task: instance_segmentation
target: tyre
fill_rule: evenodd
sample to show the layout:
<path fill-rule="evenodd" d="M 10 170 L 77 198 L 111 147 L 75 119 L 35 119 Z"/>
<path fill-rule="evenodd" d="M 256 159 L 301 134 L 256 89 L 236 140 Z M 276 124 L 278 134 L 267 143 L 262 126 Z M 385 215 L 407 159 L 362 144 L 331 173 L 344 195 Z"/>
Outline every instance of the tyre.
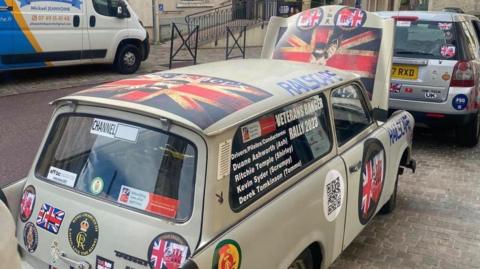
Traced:
<path fill-rule="evenodd" d="M 477 145 L 479 140 L 480 130 L 480 122 L 479 118 L 480 116 L 480 112 L 477 112 L 477 113 L 473 118 L 467 125 L 457 128 L 456 133 L 457 140 L 460 145 L 469 147 L 473 147 Z"/>
<path fill-rule="evenodd" d="M 117 54 L 116 59 L 114 64 L 117 71 L 122 74 L 130 74 L 135 73 L 138 69 L 141 63 L 141 55 L 139 48 L 136 46 L 131 44 L 127 44 L 122 46 L 119 50 Z"/>
<path fill-rule="evenodd" d="M 395 182 L 394 190 L 389 200 L 383 206 L 380 210 L 379 213 L 383 215 L 392 213 L 396 207 L 397 199 L 397 194 L 398 182 L 399 174 L 397 171 L 397 176 Z"/>
<path fill-rule="evenodd" d="M 314 262 L 312 253 L 310 249 L 308 248 L 307 248 L 296 258 L 288 268 L 289 269 L 314 269 Z"/>

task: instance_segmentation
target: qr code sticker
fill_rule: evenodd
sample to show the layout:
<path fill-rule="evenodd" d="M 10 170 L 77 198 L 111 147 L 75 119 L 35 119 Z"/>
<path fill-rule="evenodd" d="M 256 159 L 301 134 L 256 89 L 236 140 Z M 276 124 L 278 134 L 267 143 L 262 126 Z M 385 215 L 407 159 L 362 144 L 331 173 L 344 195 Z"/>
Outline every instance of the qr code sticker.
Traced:
<path fill-rule="evenodd" d="M 341 188 L 340 179 L 339 177 L 335 177 L 337 178 L 327 184 L 327 188 L 328 206 L 328 215 L 329 215 L 341 206 L 342 198 Z"/>

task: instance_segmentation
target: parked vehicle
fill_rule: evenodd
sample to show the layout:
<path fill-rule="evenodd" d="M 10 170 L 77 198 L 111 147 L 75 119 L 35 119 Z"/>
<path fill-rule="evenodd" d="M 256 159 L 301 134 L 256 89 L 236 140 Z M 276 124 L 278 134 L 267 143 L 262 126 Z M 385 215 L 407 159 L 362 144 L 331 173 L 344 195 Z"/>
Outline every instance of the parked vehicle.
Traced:
<path fill-rule="evenodd" d="M 138 17 L 125 0 L 116 1 L 106 0 L 63 0 L 47 1 L 25 0 L 0 0 L 0 64 L 0 71 L 5 70 L 23 69 L 83 64 L 105 63 L 114 65 L 118 72 L 125 74 L 133 73 L 139 68 L 141 61 L 146 60 L 149 53 L 149 40 L 148 35 Z"/>
<path fill-rule="evenodd" d="M 31 170 L 26 179 L 4 189 L 9 205 L 17 219 L 17 235 L 25 268 L 130 268 L 134 267 L 167 268 L 327 268 L 379 212 L 389 213 L 395 208 L 398 178 L 405 167 L 416 170 L 411 151 L 414 119 L 408 112 L 398 111 L 388 119 L 384 118 L 388 103 L 389 69 L 379 67 L 373 93 L 368 94 L 360 77 L 350 72 L 316 64 L 267 59 L 254 59 L 211 63 L 151 74 L 99 86 L 56 100 L 54 113 Z M 278 19 L 269 26 L 269 35 L 277 31 L 284 21 L 297 30 L 297 18 L 304 27 L 303 18 L 314 19 L 314 27 L 305 30 L 305 36 L 338 26 L 321 20 L 320 13 L 332 12 L 343 16 L 339 22 L 363 15 L 364 21 L 349 30 L 364 38 L 380 30 L 386 33 L 376 36 L 384 49 L 375 53 L 376 66 L 391 66 L 393 22 L 362 10 L 337 6 L 312 9 L 286 20 Z M 336 37 L 335 41 L 344 44 L 349 40 Z"/>
<path fill-rule="evenodd" d="M 444 12 L 448 12 L 461 13 L 465 13 L 461 8 L 455 7 L 446 7 L 441 10 Z"/>
<path fill-rule="evenodd" d="M 395 18 L 396 22 L 395 33 L 395 43 L 390 94 L 390 106 L 392 110 L 405 109 L 413 114 L 418 125 L 437 127 L 455 128 L 458 143 L 468 146 L 475 146 L 478 142 L 480 130 L 479 125 L 480 58 L 479 53 L 480 22 L 475 16 L 454 13 L 401 11 L 399 12 L 379 12 L 381 16 L 388 18 Z"/>

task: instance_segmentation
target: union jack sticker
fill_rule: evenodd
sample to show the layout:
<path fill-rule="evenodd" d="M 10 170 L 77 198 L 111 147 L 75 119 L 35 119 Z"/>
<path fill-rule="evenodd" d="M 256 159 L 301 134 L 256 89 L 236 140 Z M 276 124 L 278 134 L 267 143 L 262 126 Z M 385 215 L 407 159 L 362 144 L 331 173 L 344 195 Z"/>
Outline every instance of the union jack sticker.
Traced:
<path fill-rule="evenodd" d="M 64 218 L 65 214 L 65 212 L 59 209 L 45 203 L 42 206 L 37 218 L 36 225 L 52 233 L 57 234 L 58 234 L 59 230 Z"/>

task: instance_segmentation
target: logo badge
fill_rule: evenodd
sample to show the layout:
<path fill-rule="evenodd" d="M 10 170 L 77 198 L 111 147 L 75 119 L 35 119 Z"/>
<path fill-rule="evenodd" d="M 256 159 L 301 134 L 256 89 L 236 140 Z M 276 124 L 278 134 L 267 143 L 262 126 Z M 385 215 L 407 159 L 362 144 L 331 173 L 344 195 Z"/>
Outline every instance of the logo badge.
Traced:
<path fill-rule="evenodd" d="M 20 218 L 22 222 L 25 222 L 31 217 L 35 203 L 36 195 L 35 188 L 31 185 L 27 187 L 26 187 L 23 193 L 21 201 L 20 210 Z"/>
<path fill-rule="evenodd" d="M 466 95 L 462 94 L 459 94 L 455 96 L 452 101 L 452 106 L 453 106 L 455 110 L 464 110 L 467 106 L 468 102 L 468 98 Z"/>
<path fill-rule="evenodd" d="M 45 203 L 46 204 L 43 204 L 41 209 L 37 217 L 37 221 L 36 222 L 37 226 L 38 226 L 52 233 L 57 234 L 63 221 L 64 215 L 65 217 L 65 212 L 59 209 L 49 205 Z"/>
<path fill-rule="evenodd" d="M 217 246 L 215 250 L 213 259 L 212 264 L 212 269 L 239 269 L 241 264 L 241 257 L 242 259 L 241 249 L 239 245 L 236 241 L 232 240 L 222 240 Z"/>
<path fill-rule="evenodd" d="M 320 24 L 320 23 L 323 18 L 323 9 L 319 8 L 315 8 L 317 9 L 310 9 L 303 12 L 299 15 L 297 22 L 297 27 L 302 30 L 309 30 L 315 27 Z"/>
<path fill-rule="evenodd" d="M 70 224 L 68 232 L 68 238 L 70 245 L 75 252 L 79 255 L 84 256 L 88 255 L 93 252 L 96 246 L 98 240 L 99 230 L 98 223 L 94 216 L 87 212 L 83 212 L 75 216 Z"/>
<path fill-rule="evenodd" d="M 189 247 L 186 241 L 179 235 L 172 233 L 165 233 L 158 236 L 151 242 L 148 253 L 149 264 L 151 269 L 178 269 L 186 260 L 190 255 Z"/>
<path fill-rule="evenodd" d="M 350 8 L 346 7 L 339 10 L 337 14 L 335 16 L 335 25 L 345 30 L 352 30 L 358 27 L 362 27 L 364 24 L 367 18 L 367 16 L 366 12 L 360 9 L 354 8 Z"/>
<path fill-rule="evenodd" d="M 25 247 L 26 248 L 28 252 L 32 253 L 36 250 L 38 243 L 38 234 L 37 230 L 35 226 L 32 222 L 29 222 L 25 224 L 25 225 L 23 233 L 23 239 Z"/>
<path fill-rule="evenodd" d="M 102 178 L 100 177 L 95 177 L 92 181 L 90 185 L 90 192 L 95 195 L 96 195 L 100 194 L 103 190 L 104 186 L 104 182 Z"/>

